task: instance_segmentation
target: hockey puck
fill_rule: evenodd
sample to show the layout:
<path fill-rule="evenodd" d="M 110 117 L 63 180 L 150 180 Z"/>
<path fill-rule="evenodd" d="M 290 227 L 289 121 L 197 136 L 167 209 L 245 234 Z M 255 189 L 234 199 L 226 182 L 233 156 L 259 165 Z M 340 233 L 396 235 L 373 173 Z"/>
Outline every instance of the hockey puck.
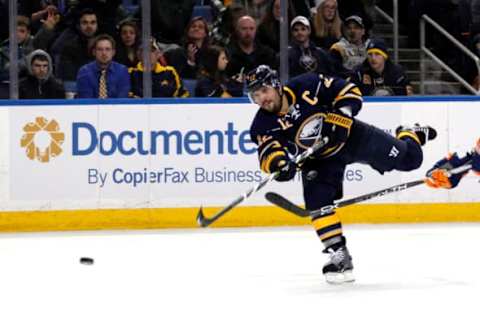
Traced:
<path fill-rule="evenodd" d="M 81 257 L 80 259 L 80 263 L 86 265 L 92 265 L 94 264 L 94 260 L 93 258 L 85 257 Z"/>

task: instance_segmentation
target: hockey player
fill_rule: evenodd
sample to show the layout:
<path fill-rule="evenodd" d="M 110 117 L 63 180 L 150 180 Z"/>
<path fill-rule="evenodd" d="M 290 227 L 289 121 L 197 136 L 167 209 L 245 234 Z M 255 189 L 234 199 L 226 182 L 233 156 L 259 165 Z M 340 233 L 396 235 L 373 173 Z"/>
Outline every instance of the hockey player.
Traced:
<path fill-rule="evenodd" d="M 341 283 L 354 281 L 352 260 L 346 245 L 339 216 L 334 211 L 322 213 L 314 211 L 342 197 L 343 178 L 346 165 L 356 162 L 366 163 L 382 174 L 387 171 L 396 170 L 407 171 L 419 168 L 423 160 L 422 145 L 436 137 L 436 132 L 432 127 L 416 125 L 410 128 L 399 126 L 396 131 L 396 138 L 378 128 L 354 118 L 362 107 L 362 96 L 358 87 L 340 78 L 311 73 L 298 76 L 282 87 L 276 72 L 264 64 L 249 72 L 246 79 L 249 99 L 260 107 L 253 121 L 250 131 L 251 137 L 258 145 L 258 152 L 261 169 L 267 173 L 278 172 L 277 181 L 288 181 L 294 178 L 297 168 L 301 169 L 305 204 L 311 215 L 312 223 L 325 248 L 324 252 L 330 254 L 330 259 L 323 267 L 323 272 L 328 283 Z M 300 166 L 295 165 L 291 158 L 309 148 L 321 139 L 328 139 L 327 143 L 313 155 L 313 159 L 309 159 Z"/>
<path fill-rule="evenodd" d="M 469 170 L 456 174 L 450 174 L 449 171 L 453 169 L 470 163 L 473 171 L 479 175 L 480 175 L 480 139 L 478 139 L 475 148 L 471 153 L 467 153 L 464 158 L 460 158 L 457 153 L 450 154 L 445 158 L 438 161 L 434 165 L 427 173 L 427 177 L 426 184 L 433 188 L 438 188 L 451 189 L 457 186 L 462 178 L 469 172 Z"/>

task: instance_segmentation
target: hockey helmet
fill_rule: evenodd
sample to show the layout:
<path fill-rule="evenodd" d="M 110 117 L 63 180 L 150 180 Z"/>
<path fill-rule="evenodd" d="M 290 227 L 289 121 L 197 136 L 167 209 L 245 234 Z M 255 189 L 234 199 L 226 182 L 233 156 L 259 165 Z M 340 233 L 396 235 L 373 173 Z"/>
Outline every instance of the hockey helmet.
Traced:
<path fill-rule="evenodd" d="M 264 86 L 270 86 L 274 88 L 280 88 L 281 84 L 277 72 L 266 65 L 260 65 L 254 69 L 249 72 L 246 77 L 246 82 L 247 90 L 249 95 L 251 94 L 260 88 Z"/>

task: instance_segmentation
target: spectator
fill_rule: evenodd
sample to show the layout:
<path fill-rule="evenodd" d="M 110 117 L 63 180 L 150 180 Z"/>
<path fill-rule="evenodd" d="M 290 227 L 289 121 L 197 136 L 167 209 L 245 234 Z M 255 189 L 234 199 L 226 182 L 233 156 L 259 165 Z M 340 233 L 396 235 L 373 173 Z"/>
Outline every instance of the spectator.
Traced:
<path fill-rule="evenodd" d="M 196 0 L 184 0 L 180 1 L 168 0 L 158 0 L 154 1 L 151 1 L 151 10 L 152 32 L 155 38 L 164 43 L 178 43 L 180 38 L 182 38 L 183 33 L 191 18 L 192 13 Z"/>
<path fill-rule="evenodd" d="M 151 51 L 150 55 L 150 59 L 152 66 L 152 97 L 188 97 L 189 93 L 184 88 L 177 72 L 174 67 L 168 66 L 163 66 L 159 61 L 162 54 L 156 40 L 152 39 L 150 42 L 150 47 Z M 129 69 L 131 81 L 131 89 L 128 96 L 138 98 L 143 97 L 143 80 L 144 66 L 140 61 L 137 66 Z M 142 45 L 140 45 L 137 51 L 138 57 L 141 60 L 143 49 Z"/>
<path fill-rule="evenodd" d="M 213 44 L 218 45 L 225 47 L 229 45 L 231 41 L 232 35 L 235 31 L 235 27 L 237 20 L 241 17 L 246 15 L 247 13 L 246 9 L 241 5 L 237 4 L 233 4 L 228 6 L 222 15 L 215 22 L 212 26 L 211 36 Z"/>
<path fill-rule="evenodd" d="M 58 59 L 60 64 L 56 65 L 58 77 L 65 81 L 70 81 L 75 80 L 78 71 L 80 67 L 88 63 L 92 60 L 91 53 L 89 50 L 89 40 L 93 38 L 97 33 L 98 27 L 97 15 L 92 9 L 86 9 L 80 13 L 78 24 L 72 38 L 65 38 L 62 33 L 60 36 L 65 43 L 64 44 Z"/>
<path fill-rule="evenodd" d="M 128 13 L 121 4 L 122 0 L 69 0 L 65 1 L 66 7 L 64 15 L 65 16 L 66 24 L 71 26 L 75 25 L 83 11 L 88 10 L 95 12 L 97 19 L 99 33 L 105 33 L 114 36 L 116 32 L 116 25 L 128 16 Z"/>
<path fill-rule="evenodd" d="M 65 99 L 65 91 L 62 83 L 55 78 L 52 73 L 52 62 L 50 57 L 47 52 L 39 49 L 29 54 L 26 58 L 27 66 L 29 75 L 19 81 L 19 99 Z"/>
<path fill-rule="evenodd" d="M 357 66 L 354 71 L 352 81 L 358 85 L 363 95 L 385 96 L 392 95 L 413 95 L 413 90 L 407 77 L 403 69 L 400 65 L 394 63 L 389 59 L 387 49 L 383 40 L 377 39 L 373 39 L 370 43 L 367 49 L 368 56 L 362 65 Z"/>
<path fill-rule="evenodd" d="M 109 35 L 103 34 L 96 37 L 92 40 L 91 47 L 95 60 L 81 67 L 77 76 L 78 98 L 126 98 L 130 89 L 130 82 L 127 67 L 112 60 L 115 53 L 115 40 Z"/>
<path fill-rule="evenodd" d="M 268 10 L 269 5 L 270 1 L 268 0 L 236 0 L 235 2 L 240 4 L 245 7 L 247 12 L 246 15 L 248 15 L 254 18 L 255 22 L 258 24 L 264 16 Z"/>
<path fill-rule="evenodd" d="M 310 40 L 311 28 L 309 21 L 306 17 L 298 16 L 291 21 L 291 33 L 292 38 L 291 45 L 288 50 L 289 66 L 289 73 L 290 77 L 298 76 L 303 73 L 313 72 L 329 74 L 333 74 L 334 70 L 333 65 L 332 67 L 333 62 L 327 52 L 317 46 Z"/>
<path fill-rule="evenodd" d="M 42 26 L 43 22 L 41 21 L 46 19 L 48 15 L 52 14 L 55 15 L 60 15 L 65 12 L 60 12 L 57 6 L 58 1 L 49 1 L 27 0 L 18 1 L 18 10 L 19 14 L 30 18 L 31 22 L 31 28 L 32 34 L 36 34 Z"/>
<path fill-rule="evenodd" d="M 171 50 L 165 52 L 165 57 L 169 65 L 171 65 L 176 69 L 182 78 L 195 79 L 198 71 L 198 60 L 202 50 L 209 45 L 209 37 L 207 21 L 202 17 L 194 17 L 186 27 L 183 39 L 183 46 L 179 48 Z"/>
<path fill-rule="evenodd" d="M 255 20 L 250 16 L 246 15 L 238 19 L 235 30 L 235 37 L 233 42 L 229 45 L 228 50 L 230 58 L 226 71 L 229 76 L 237 76 L 238 80 L 243 80 L 243 74 L 253 69 L 262 64 L 268 65 L 273 67 L 275 63 L 275 52 L 269 48 L 257 42 L 256 41 L 256 31 L 257 29 Z"/>
<path fill-rule="evenodd" d="M 30 31 L 30 19 L 24 16 L 18 16 L 17 19 L 16 34 L 18 45 L 18 69 L 20 73 L 20 76 L 26 74 L 27 70 L 26 64 L 25 57 L 34 50 L 34 39 Z M 1 43 L 0 52 L 0 79 L 5 80 L 9 78 L 9 67 L 10 63 L 9 52 L 10 52 L 9 45 L 9 41 L 8 39 Z"/>
<path fill-rule="evenodd" d="M 362 18 L 354 15 L 347 18 L 344 23 L 344 31 L 345 35 L 336 43 L 330 48 L 331 54 L 337 65 L 336 69 L 342 69 L 343 77 L 348 77 L 350 72 L 357 66 L 363 63 L 367 56 L 367 47 L 371 40 L 365 38 L 365 29 Z"/>
<path fill-rule="evenodd" d="M 228 62 L 226 51 L 223 47 L 213 45 L 206 49 L 200 65 L 200 74 L 195 91 L 195 96 L 200 97 L 239 97 L 243 96 L 243 82 L 240 82 L 234 79 L 228 78 L 225 73 Z"/>
<path fill-rule="evenodd" d="M 57 10 L 52 8 L 48 10 L 47 9 L 45 14 L 42 19 L 40 19 L 41 26 L 34 36 L 34 47 L 37 49 L 41 49 L 47 51 L 56 38 L 59 34 L 59 28 L 58 26 L 61 21 L 61 16 Z"/>
<path fill-rule="evenodd" d="M 298 15 L 303 16 L 310 20 L 312 16 L 311 15 L 311 7 L 314 7 L 315 1 L 313 0 L 304 0 L 302 1 L 293 1 L 293 7 L 295 14 L 296 12 L 297 17 Z"/>
<path fill-rule="evenodd" d="M 280 20 L 281 16 L 280 7 L 280 0 L 272 0 L 269 8 L 262 19 L 258 27 L 257 40 L 261 43 L 278 52 L 280 48 Z M 289 22 L 296 15 L 293 9 L 292 1 L 288 0 L 289 2 L 288 9 L 288 14 Z"/>
<path fill-rule="evenodd" d="M 137 50 L 139 45 L 140 39 L 140 31 L 138 26 L 136 22 L 129 18 L 120 22 L 118 26 L 118 36 L 116 52 L 114 59 L 116 61 L 127 66 L 127 68 L 131 68 L 136 66 L 139 61 L 137 58 Z"/>
<path fill-rule="evenodd" d="M 373 22 L 366 10 L 365 0 L 337 0 L 340 17 L 343 21 L 348 17 L 355 15 L 361 17 L 363 21 L 365 32 L 368 36 L 370 30 L 373 26 Z M 404 2 L 409 2 L 407 1 L 399 1 L 399 6 Z M 388 0 L 391 4 L 392 0 Z M 391 11 L 386 11 L 389 12 Z"/>
<path fill-rule="evenodd" d="M 316 0 L 317 5 L 313 19 L 314 33 L 314 42 L 319 46 L 327 50 L 330 49 L 331 45 L 338 41 L 341 37 L 341 30 L 342 22 L 340 18 L 337 6 L 337 0 Z"/>

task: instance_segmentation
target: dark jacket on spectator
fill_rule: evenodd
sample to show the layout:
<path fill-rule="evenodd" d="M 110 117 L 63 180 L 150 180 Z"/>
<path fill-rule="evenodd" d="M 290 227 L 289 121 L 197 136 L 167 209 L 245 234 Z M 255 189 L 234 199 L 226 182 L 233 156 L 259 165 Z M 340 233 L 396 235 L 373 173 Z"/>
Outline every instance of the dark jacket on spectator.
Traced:
<path fill-rule="evenodd" d="M 92 61 L 93 57 L 88 50 L 88 40 L 90 40 L 77 32 L 73 38 L 68 38 L 62 49 L 56 71 L 57 71 L 57 76 L 64 81 L 71 81 L 76 79 L 78 70 L 84 65 Z"/>
<path fill-rule="evenodd" d="M 170 65 L 175 68 L 178 73 L 182 79 L 195 79 L 198 72 L 198 63 L 194 65 L 189 64 L 187 60 L 187 52 L 186 48 L 182 47 L 177 47 L 179 48 L 172 49 L 165 52 L 164 55 L 168 65 Z M 202 50 L 203 49 L 199 49 L 196 54 L 196 60 L 200 60 L 198 59 L 201 58 Z"/>
<path fill-rule="evenodd" d="M 218 82 L 209 76 L 205 75 L 201 75 L 197 83 L 195 90 L 195 97 L 243 97 L 243 84 L 232 79 L 225 78 L 222 82 Z"/>
<path fill-rule="evenodd" d="M 136 52 L 138 45 L 134 48 L 134 52 L 133 57 L 134 55 L 134 59 L 133 61 L 129 58 L 127 49 L 122 43 L 121 45 L 119 40 L 117 43 L 116 52 L 114 58 L 115 61 L 124 65 L 128 68 L 130 68 L 135 67 L 138 63 L 137 57 L 136 56 Z"/>
<path fill-rule="evenodd" d="M 157 40 L 168 43 L 179 43 L 179 39 L 182 38 L 185 28 L 190 20 L 195 2 L 195 0 L 171 1 L 173 0 L 157 0 L 152 2 L 151 10 L 152 22 L 152 33 Z"/>
<path fill-rule="evenodd" d="M 189 92 L 185 90 L 177 71 L 172 66 L 163 66 L 157 62 L 152 73 L 152 97 L 189 97 Z M 142 63 L 138 63 L 137 67 L 129 69 L 131 81 L 131 89 L 129 95 L 131 97 L 143 97 L 143 75 L 144 69 Z"/>
<path fill-rule="evenodd" d="M 354 69 L 354 74 L 351 79 L 360 89 L 363 95 L 368 96 L 375 95 L 379 96 L 394 95 L 407 95 L 407 87 L 410 83 L 402 66 L 395 64 L 388 59 L 385 61 L 385 67 L 382 75 L 378 75 L 375 71 L 372 70 L 367 60 L 362 64 L 358 66 Z"/>
<path fill-rule="evenodd" d="M 244 74 L 255 68 L 260 65 L 264 64 L 276 69 L 275 55 L 274 51 L 266 46 L 257 43 L 255 49 L 251 54 L 247 54 L 243 51 L 240 48 L 234 41 L 228 46 L 229 58 L 229 62 L 227 67 L 226 72 L 228 76 L 232 76 L 236 75 L 240 73 L 242 69 Z"/>
<path fill-rule="evenodd" d="M 18 59 L 18 66 L 19 76 L 22 77 L 27 74 L 26 59 L 25 61 L 26 56 L 35 50 L 34 43 L 34 36 L 27 37 L 23 43 L 18 45 L 17 53 Z M 9 76 L 10 59 L 9 57 L 10 49 L 9 42 L 9 38 L 0 44 L 0 80 L 8 80 Z"/>
<path fill-rule="evenodd" d="M 311 72 L 321 73 L 333 75 L 334 73 L 333 61 L 327 52 L 321 48 L 318 47 L 311 41 L 308 48 L 304 48 L 296 43 L 292 43 L 288 50 L 289 70 L 290 78 L 304 73 Z"/>
<path fill-rule="evenodd" d="M 26 59 L 27 63 L 28 75 L 19 81 L 19 99 L 65 99 L 65 91 L 62 83 L 52 75 L 52 61 L 49 55 L 44 50 L 36 50 L 29 54 Z M 49 65 L 48 74 L 46 78 L 41 80 L 37 79 L 32 73 L 31 60 L 32 62 L 33 57 L 38 55 L 44 55 L 48 59 Z"/>
<path fill-rule="evenodd" d="M 257 41 L 263 44 L 276 51 L 278 51 L 280 47 L 280 27 L 278 21 L 274 20 L 268 24 L 266 23 L 262 23 L 258 26 L 258 30 L 256 35 L 257 37 Z"/>

